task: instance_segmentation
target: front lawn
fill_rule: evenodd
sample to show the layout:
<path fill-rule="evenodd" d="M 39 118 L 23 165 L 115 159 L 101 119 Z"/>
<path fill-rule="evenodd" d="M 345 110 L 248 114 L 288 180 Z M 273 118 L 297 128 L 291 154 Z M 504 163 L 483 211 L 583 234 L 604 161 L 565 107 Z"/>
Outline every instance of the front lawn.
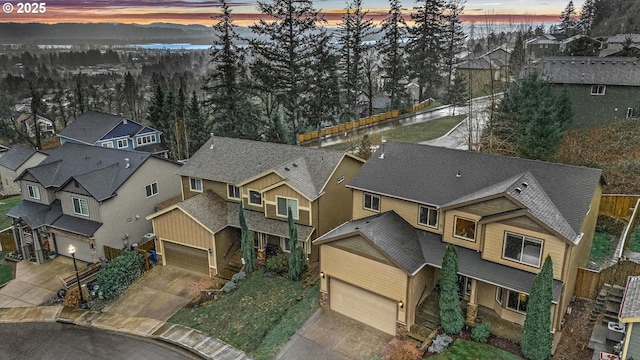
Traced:
<path fill-rule="evenodd" d="M 4 264 L 0 264 L 0 285 L 5 283 L 12 279 L 13 270 L 13 266 L 9 264 L 3 263 Z"/>
<path fill-rule="evenodd" d="M 640 226 L 636 226 L 636 227 L 632 233 L 629 237 L 627 241 L 628 241 L 628 249 L 631 251 L 636 252 L 640 252 Z"/>
<path fill-rule="evenodd" d="M 7 228 L 12 225 L 11 219 L 6 216 L 9 210 L 17 204 L 21 200 L 21 196 L 14 196 L 16 197 L 7 198 L 3 200 L 0 200 L 0 230 Z"/>
<path fill-rule="evenodd" d="M 183 308 L 168 321 L 174 323 L 197 329 L 220 339 L 248 353 L 257 359 L 271 359 L 282 345 L 284 344 L 318 307 L 319 290 L 317 285 L 310 289 L 306 296 L 300 301 L 296 300 L 303 290 L 302 282 L 294 282 L 279 276 L 270 277 L 264 276 L 263 272 L 259 271 L 249 276 L 245 282 L 241 283 L 236 291 L 199 308 Z"/>
<path fill-rule="evenodd" d="M 512 360 L 520 360 L 521 358 L 515 355 L 486 344 L 476 342 L 468 341 L 461 339 L 457 339 L 445 352 L 431 357 L 428 359 L 439 360 L 470 360 L 489 359 Z"/>
<path fill-rule="evenodd" d="M 602 264 L 610 250 L 611 246 L 611 239 L 614 237 L 611 234 L 603 232 L 595 232 L 591 251 L 589 260 L 598 264 Z"/>

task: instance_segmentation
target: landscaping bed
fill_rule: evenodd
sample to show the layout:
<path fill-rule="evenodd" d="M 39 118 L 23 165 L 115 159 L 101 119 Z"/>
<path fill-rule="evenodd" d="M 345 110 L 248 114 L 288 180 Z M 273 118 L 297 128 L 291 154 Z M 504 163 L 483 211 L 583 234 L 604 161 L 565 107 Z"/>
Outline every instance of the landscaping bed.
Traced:
<path fill-rule="evenodd" d="M 426 358 L 442 360 L 447 359 L 455 360 L 472 359 L 503 359 L 507 360 L 514 359 L 521 359 L 522 357 L 519 344 L 512 342 L 507 339 L 493 335 L 489 336 L 487 343 L 481 343 L 473 341 L 471 337 L 471 328 L 465 324 L 462 331 L 459 335 L 450 336 L 455 340 L 444 353 L 438 354 L 426 353 Z"/>

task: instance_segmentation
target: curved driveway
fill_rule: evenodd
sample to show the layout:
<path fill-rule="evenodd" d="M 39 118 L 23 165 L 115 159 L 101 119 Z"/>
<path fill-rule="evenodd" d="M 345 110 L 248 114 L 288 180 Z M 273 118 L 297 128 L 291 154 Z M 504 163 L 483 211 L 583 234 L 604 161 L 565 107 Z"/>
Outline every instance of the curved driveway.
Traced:
<path fill-rule="evenodd" d="M 172 346 L 162 342 L 114 332 L 60 323 L 22 323 L 0 324 L 0 359 L 25 360 L 55 360 L 66 359 L 70 360 L 79 359 L 105 360 L 122 359 L 151 360 L 178 360 L 197 359 L 201 358 L 180 348 Z"/>

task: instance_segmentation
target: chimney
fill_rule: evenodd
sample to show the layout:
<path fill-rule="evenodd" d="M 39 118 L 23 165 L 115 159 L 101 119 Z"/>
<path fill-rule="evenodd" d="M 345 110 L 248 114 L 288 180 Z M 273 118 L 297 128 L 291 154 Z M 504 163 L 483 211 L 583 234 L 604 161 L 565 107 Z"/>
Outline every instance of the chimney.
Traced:
<path fill-rule="evenodd" d="M 125 163 L 125 168 L 129 168 L 130 166 L 129 158 L 126 158 L 124 159 Z"/>

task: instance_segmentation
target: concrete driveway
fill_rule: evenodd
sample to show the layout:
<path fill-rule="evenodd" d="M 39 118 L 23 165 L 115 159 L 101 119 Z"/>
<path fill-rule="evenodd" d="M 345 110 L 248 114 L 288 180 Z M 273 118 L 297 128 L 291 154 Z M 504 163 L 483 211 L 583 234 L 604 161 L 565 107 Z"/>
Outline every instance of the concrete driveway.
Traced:
<path fill-rule="evenodd" d="M 274 358 L 276 360 L 319 359 L 330 360 L 368 360 L 379 354 L 383 346 L 389 342 L 393 337 L 385 333 L 333 311 L 318 310 L 292 337 Z"/>
<path fill-rule="evenodd" d="M 74 274 L 74 269 L 72 259 L 58 256 L 56 259 L 39 264 L 26 260 L 16 263 L 16 270 L 15 279 L 11 280 L 6 286 L 0 289 L 0 307 L 22 307 L 39 305 L 51 299 L 56 293 L 62 287 L 59 278 Z"/>
<path fill-rule="evenodd" d="M 189 302 L 203 290 L 213 287 L 213 281 L 207 276 L 168 266 L 155 266 L 115 300 L 104 308 L 103 312 L 118 314 L 133 317 L 140 317 L 165 321 L 169 319 L 176 312 Z"/>

